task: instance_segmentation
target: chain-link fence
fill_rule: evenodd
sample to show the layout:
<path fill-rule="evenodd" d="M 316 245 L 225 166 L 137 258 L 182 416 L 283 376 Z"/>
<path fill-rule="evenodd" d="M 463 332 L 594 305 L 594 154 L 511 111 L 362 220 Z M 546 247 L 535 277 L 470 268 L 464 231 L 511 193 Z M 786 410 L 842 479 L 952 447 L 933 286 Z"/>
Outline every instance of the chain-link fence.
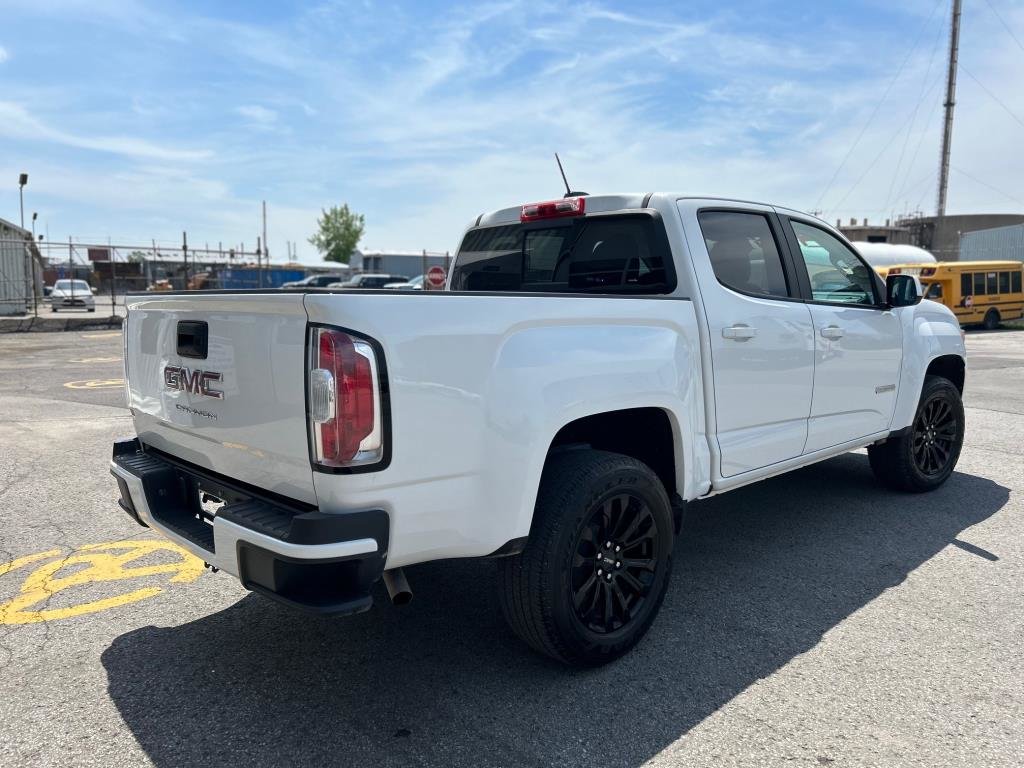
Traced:
<path fill-rule="evenodd" d="M 308 269 L 295 265 L 271 265 L 264 262 L 260 251 L 246 251 L 243 246 L 235 248 L 193 248 L 185 244 L 179 247 L 81 243 L 35 242 L 29 238 L 0 237 L 0 316 L 49 313 L 75 309 L 110 314 L 122 314 L 126 293 L 144 291 L 248 289 L 273 288 L 305 277 Z"/>

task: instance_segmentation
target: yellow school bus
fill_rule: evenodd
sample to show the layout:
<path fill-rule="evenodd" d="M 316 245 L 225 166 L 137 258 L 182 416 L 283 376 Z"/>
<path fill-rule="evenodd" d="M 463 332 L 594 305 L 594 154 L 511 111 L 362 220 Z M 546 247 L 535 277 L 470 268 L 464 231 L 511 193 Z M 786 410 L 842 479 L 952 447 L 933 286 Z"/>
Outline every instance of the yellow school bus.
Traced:
<path fill-rule="evenodd" d="M 888 274 L 912 274 L 918 276 L 925 291 L 925 298 L 943 303 L 955 313 L 961 325 L 983 324 L 986 329 L 994 329 L 1004 320 L 1020 319 L 1024 314 L 1024 291 L 1022 285 L 1023 264 L 1016 261 L 966 261 L 962 262 L 940 262 L 932 264 L 898 265 L 889 268 Z"/>

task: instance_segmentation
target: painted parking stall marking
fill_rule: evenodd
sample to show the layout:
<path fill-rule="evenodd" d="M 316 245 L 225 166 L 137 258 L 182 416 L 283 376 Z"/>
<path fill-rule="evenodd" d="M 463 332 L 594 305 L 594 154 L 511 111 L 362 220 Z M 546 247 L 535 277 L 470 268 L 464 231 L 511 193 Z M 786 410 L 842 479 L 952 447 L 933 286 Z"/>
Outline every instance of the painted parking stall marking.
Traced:
<path fill-rule="evenodd" d="M 9 594 L 7 583 L 11 576 L 25 574 L 15 596 L 0 603 L 0 625 L 20 625 L 66 619 L 107 610 L 157 596 L 164 591 L 164 587 L 153 583 L 155 576 L 170 575 L 169 584 L 179 584 L 193 582 L 203 573 L 203 562 L 172 542 L 158 539 L 118 541 L 84 545 L 68 553 L 61 549 L 54 549 L 24 556 L 0 565 L 0 594 Z M 51 600 L 60 593 L 66 593 L 69 600 L 77 588 L 99 583 L 111 584 L 110 596 L 55 608 L 48 607 Z M 131 588 L 132 581 L 143 581 L 146 585 Z M 145 558 L 147 563 L 133 564 Z"/>
<path fill-rule="evenodd" d="M 111 378 L 109 379 L 95 379 L 66 382 L 63 386 L 70 389 L 109 389 L 123 387 L 125 382 L 123 378 Z"/>

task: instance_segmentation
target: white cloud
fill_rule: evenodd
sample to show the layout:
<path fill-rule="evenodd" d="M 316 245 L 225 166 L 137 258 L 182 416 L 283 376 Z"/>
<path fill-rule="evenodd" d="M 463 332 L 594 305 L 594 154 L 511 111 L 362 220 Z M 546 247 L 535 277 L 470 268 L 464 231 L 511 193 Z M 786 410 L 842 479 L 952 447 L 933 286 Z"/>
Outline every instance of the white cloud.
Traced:
<path fill-rule="evenodd" d="M 84 149 L 134 157 L 171 161 L 194 161 L 210 158 L 213 153 L 208 150 L 184 150 L 160 146 L 144 139 L 128 136 L 98 136 L 92 137 L 80 135 L 49 126 L 33 116 L 22 105 L 0 100 L 0 136 L 32 142 L 54 143 Z"/>
<path fill-rule="evenodd" d="M 10 57 L 9 52 L 2 46 L 0 46 L 0 64 L 6 62 Z"/>
<path fill-rule="evenodd" d="M 664 190 L 762 199 L 812 209 L 873 110 L 935 0 L 918 2 L 902 35 L 865 19 L 864 25 L 824 20 L 825 28 L 785 33 L 777 24 L 764 31 L 732 10 L 713 17 L 677 8 L 640 13 L 610 2 L 566 3 L 553 12 L 522 2 L 466 6 L 421 16 L 404 4 L 387 10 L 321 4 L 265 26 L 184 14 L 157 23 L 187 40 L 189 75 L 179 79 L 163 64 L 184 53 L 166 36 L 155 44 L 133 26 L 152 12 L 143 7 L 121 22 L 119 53 L 147 57 L 147 91 L 128 89 L 120 112 L 110 92 L 98 91 L 106 122 L 81 119 L 78 94 L 5 91 L 0 107 L 0 136 L 19 139 L 22 148 L 45 141 L 122 155 L 95 202 L 133 211 L 133 217 L 111 217 L 117 227 L 138 227 L 143 238 L 188 226 L 190 237 L 255 240 L 260 199 L 267 199 L 272 253 L 284 254 L 286 239 L 305 244 L 320 207 L 345 201 L 367 216 L 367 240 L 382 247 L 452 249 L 466 221 L 483 211 L 558 193 L 561 184 L 551 154 L 560 150 L 573 186 L 595 192 Z M 936 15 L 906 68 L 823 201 L 829 216 L 878 217 L 934 200 L 945 39 Z M 968 79 L 961 79 L 952 162 L 993 187 L 1014 193 L 1024 169 L 1013 150 L 1021 128 Z M 961 53 L 965 65 L 1018 114 L 1024 116 L 1024 92 L 1014 82 L 1021 54 L 992 19 L 977 18 L 965 30 Z M 1013 208 L 1012 202 L 959 173 L 953 176 L 951 211 Z M 69 157 L 81 183 L 66 191 L 68 217 L 88 200 L 91 158 Z M 181 148 L 153 141 L 149 129 L 210 150 Z M 932 40 L 940 41 L 935 66 L 925 78 Z M 922 93 L 912 132 L 905 130 Z M 134 136 L 110 136 L 112 124 Z M 87 15 L 86 0 L 70 0 Z M 988 45 L 998 34 L 1006 45 Z"/>
<path fill-rule="evenodd" d="M 278 112 L 260 105 L 244 105 L 236 108 L 235 112 L 253 123 L 265 126 L 273 124 L 278 120 Z"/>

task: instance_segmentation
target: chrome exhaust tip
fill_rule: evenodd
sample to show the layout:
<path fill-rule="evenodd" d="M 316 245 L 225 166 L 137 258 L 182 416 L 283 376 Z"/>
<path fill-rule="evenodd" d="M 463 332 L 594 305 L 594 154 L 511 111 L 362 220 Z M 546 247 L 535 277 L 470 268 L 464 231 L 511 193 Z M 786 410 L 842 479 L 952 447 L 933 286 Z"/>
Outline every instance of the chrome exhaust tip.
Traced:
<path fill-rule="evenodd" d="M 383 572 L 383 580 L 392 604 L 396 606 L 401 606 L 409 604 L 414 597 L 403 570 L 400 568 Z"/>

